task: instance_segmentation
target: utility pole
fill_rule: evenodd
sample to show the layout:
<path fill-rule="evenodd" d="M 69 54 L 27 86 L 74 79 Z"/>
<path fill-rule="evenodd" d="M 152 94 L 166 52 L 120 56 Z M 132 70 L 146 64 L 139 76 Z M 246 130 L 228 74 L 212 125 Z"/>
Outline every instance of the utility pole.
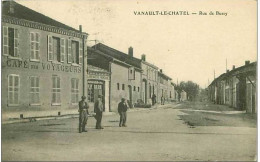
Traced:
<path fill-rule="evenodd" d="M 227 57 L 226 59 L 226 73 L 227 71 Z"/>

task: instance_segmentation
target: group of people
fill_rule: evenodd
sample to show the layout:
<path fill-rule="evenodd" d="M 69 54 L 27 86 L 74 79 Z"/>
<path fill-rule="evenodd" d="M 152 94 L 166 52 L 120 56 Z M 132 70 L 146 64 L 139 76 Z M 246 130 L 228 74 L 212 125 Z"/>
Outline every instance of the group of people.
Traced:
<path fill-rule="evenodd" d="M 79 133 L 83 132 L 87 132 L 86 127 L 85 129 L 87 122 L 89 113 L 88 108 L 89 110 L 89 106 L 88 103 L 85 101 L 87 97 L 83 96 L 82 95 L 81 100 L 79 103 L 79 111 L 78 109 L 79 115 Z M 104 129 L 101 125 L 102 118 L 104 109 L 103 103 L 101 98 L 103 97 L 100 95 L 98 95 L 98 99 L 95 101 L 94 106 L 94 112 L 96 113 L 95 117 L 96 121 L 96 129 Z M 120 103 L 118 105 L 118 112 L 120 116 L 120 118 L 119 127 L 126 127 L 127 111 L 128 107 L 124 98 L 122 98 Z"/>

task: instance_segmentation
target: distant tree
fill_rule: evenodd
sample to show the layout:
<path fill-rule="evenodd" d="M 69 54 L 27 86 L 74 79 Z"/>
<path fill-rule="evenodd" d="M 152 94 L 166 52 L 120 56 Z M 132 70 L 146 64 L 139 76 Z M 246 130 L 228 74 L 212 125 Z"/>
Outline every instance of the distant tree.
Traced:
<path fill-rule="evenodd" d="M 183 89 L 187 94 L 187 96 L 188 100 L 193 101 L 199 93 L 199 85 L 191 81 L 186 81 L 188 82 L 181 81 L 179 85 L 178 86 L 177 84 L 175 89 L 178 93 L 180 98 L 180 95 Z"/>

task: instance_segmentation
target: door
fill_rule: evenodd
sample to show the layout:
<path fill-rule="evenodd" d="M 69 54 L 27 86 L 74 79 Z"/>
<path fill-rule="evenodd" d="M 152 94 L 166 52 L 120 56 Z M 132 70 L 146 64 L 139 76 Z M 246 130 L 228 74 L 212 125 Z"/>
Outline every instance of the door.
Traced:
<path fill-rule="evenodd" d="M 132 105 L 132 88 L 129 84 L 128 86 L 128 93 L 129 99 L 129 103 L 128 103 L 130 108 L 134 107 Z"/>

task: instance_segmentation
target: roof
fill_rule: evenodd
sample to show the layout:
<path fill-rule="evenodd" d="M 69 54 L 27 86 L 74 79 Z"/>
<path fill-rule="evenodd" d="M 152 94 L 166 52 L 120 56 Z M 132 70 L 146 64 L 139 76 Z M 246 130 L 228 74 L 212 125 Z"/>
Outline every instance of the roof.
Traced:
<path fill-rule="evenodd" d="M 158 74 L 164 77 L 165 78 L 170 79 L 168 80 L 172 80 L 172 78 L 171 78 L 165 74 L 159 71 L 158 70 Z"/>
<path fill-rule="evenodd" d="M 124 66 L 129 67 L 133 66 L 123 61 L 117 59 L 111 56 L 104 53 L 103 52 L 96 49 L 92 47 L 87 47 L 88 53 L 95 53 L 93 54 L 101 56 L 109 60 L 110 61 L 112 61 Z M 137 67 L 134 68 L 137 70 L 142 71 L 142 69 Z M 94 57 L 89 59 L 95 59 L 95 57 L 91 56 Z"/>
<path fill-rule="evenodd" d="M 253 62 L 247 65 L 242 66 L 232 70 L 226 73 L 221 74 L 220 76 L 213 80 L 209 86 L 213 85 L 216 82 L 223 79 L 228 77 L 231 76 L 238 74 L 244 73 L 248 73 L 250 71 L 246 70 L 244 70 L 250 68 L 254 67 L 253 68 L 254 69 L 248 69 L 251 70 L 256 71 L 256 68 L 255 68 L 257 64 L 257 62 Z"/>
<path fill-rule="evenodd" d="M 137 68 L 141 69 L 141 59 L 140 59 L 130 56 L 129 55 L 115 49 L 101 43 L 99 43 L 91 47 L 102 52 L 116 59 L 131 65 L 132 66 L 136 67 Z"/>
<path fill-rule="evenodd" d="M 13 1 L 2 1 L 2 15 L 13 17 L 15 18 L 27 20 L 40 23 L 57 27 L 65 29 L 74 31 L 79 32 L 79 30 L 73 28 L 57 21 L 51 18 L 33 10 L 22 5 Z M 14 13 L 10 12 L 10 5 L 14 9 Z"/>

